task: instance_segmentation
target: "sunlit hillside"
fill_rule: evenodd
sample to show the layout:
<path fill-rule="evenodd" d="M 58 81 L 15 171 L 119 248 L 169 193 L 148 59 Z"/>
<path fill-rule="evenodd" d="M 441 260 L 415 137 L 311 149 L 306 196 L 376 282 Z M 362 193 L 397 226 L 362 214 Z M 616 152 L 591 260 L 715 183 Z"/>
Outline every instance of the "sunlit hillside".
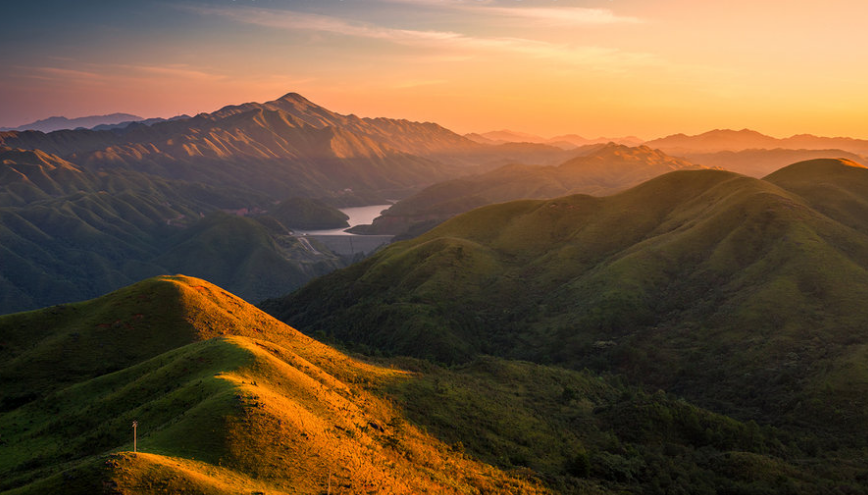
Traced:
<path fill-rule="evenodd" d="M 331 493 L 535 493 L 544 491 L 534 481 L 503 472 L 470 459 L 408 423 L 397 408 L 371 389 L 406 377 L 404 372 L 365 364 L 310 339 L 215 286 L 198 279 L 179 276 L 152 279 L 89 302 L 3 317 L 0 321 L 3 338 L 1 372 L 5 395 L 0 418 L 0 491 L 11 493 L 93 493 L 106 489 L 113 493 L 326 493 L 331 486 Z M 138 454 L 132 453 L 132 421 L 138 421 Z"/>

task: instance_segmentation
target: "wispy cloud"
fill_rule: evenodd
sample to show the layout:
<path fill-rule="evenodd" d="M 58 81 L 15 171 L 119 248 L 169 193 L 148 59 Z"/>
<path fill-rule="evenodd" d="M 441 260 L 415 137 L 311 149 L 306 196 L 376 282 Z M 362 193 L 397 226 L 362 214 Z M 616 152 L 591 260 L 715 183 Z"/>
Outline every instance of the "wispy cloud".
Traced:
<path fill-rule="evenodd" d="M 448 10 L 456 10 L 468 13 L 472 12 L 483 15 L 504 17 L 536 22 L 547 25 L 571 26 L 582 25 L 601 25 L 629 23 L 640 23 L 644 21 L 638 17 L 616 15 L 611 9 L 578 7 L 562 7 L 558 6 L 544 7 L 527 7 L 519 2 L 511 2 L 512 6 L 503 6 L 492 0 L 379 0 L 384 3 L 396 3 Z"/>
<path fill-rule="evenodd" d="M 641 18 L 620 16 L 607 9 L 585 8 L 547 8 L 489 7 L 484 10 L 491 14 L 533 21 L 552 26 L 590 25 L 629 24 L 642 23 Z"/>
<path fill-rule="evenodd" d="M 31 69 L 38 77 L 55 78 L 89 79 L 90 80 L 99 79 L 103 76 L 97 73 L 79 70 L 54 67 L 36 67 Z"/>
<path fill-rule="evenodd" d="M 462 38 L 461 34 L 451 32 L 423 30 L 408 30 L 383 27 L 365 23 L 353 23 L 336 17 L 292 11 L 273 10 L 257 8 L 228 8 L 190 7 L 190 9 L 205 15 L 217 15 L 237 22 L 294 31 L 313 31 L 407 43 L 433 41 L 446 41 Z"/>
<path fill-rule="evenodd" d="M 486 37 L 472 36 L 450 31 L 400 29 L 359 22 L 353 22 L 337 17 L 291 11 L 256 8 L 232 8 L 188 7 L 201 14 L 219 16 L 238 22 L 296 32 L 307 31 L 381 40 L 397 44 L 428 47 L 465 52 L 498 53 L 555 59 L 562 63 L 577 64 L 594 64 L 599 68 L 614 65 L 624 65 L 647 64 L 652 57 L 646 54 L 625 53 L 614 49 L 551 43 L 546 41 L 514 37 Z M 546 9 L 522 9 L 533 11 L 528 15 L 538 18 L 547 18 Z"/>
<path fill-rule="evenodd" d="M 212 80 L 225 78 L 225 76 L 208 72 L 204 69 L 197 68 L 182 64 L 172 64 L 164 66 L 138 65 L 131 65 L 115 66 L 123 69 L 151 75 L 175 78 L 203 80 Z"/>

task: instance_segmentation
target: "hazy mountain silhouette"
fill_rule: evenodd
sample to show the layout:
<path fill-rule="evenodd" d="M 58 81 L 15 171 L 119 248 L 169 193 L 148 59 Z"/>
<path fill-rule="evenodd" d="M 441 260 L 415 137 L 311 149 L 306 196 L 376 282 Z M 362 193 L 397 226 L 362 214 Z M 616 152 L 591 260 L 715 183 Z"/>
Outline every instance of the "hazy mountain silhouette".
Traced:
<path fill-rule="evenodd" d="M 721 168 L 759 178 L 763 177 L 787 165 L 801 161 L 833 157 L 853 161 L 868 166 L 868 160 L 865 156 L 837 149 L 820 149 L 816 150 L 798 149 L 778 149 L 751 149 L 740 151 L 724 151 L 709 153 L 682 153 L 681 156 L 693 162 L 707 166 Z"/>
<path fill-rule="evenodd" d="M 868 141 L 864 140 L 842 137 L 820 137 L 807 134 L 796 135 L 783 139 L 771 137 L 749 129 L 744 129 L 737 131 L 726 129 L 719 129 L 696 135 L 690 136 L 683 134 L 677 134 L 662 138 L 649 141 L 644 144 L 659 149 L 671 154 L 680 155 L 695 153 L 712 153 L 726 151 L 734 152 L 753 149 L 770 149 L 823 150 L 830 149 L 847 151 L 851 153 L 864 154 L 868 153 Z"/>
<path fill-rule="evenodd" d="M 0 128 L 0 131 L 25 131 L 30 130 L 44 132 L 46 133 L 64 129 L 91 128 L 102 125 L 113 125 L 125 122 L 141 121 L 145 119 L 136 115 L 121 113 L 115 113 L 109 115 L 80 117 L 71 119 L 61 116 L 56 116 L 15 127 Z"/>
<path fill-rule="evenodd" d="M 569 149 L 594 144 L 603 144 L 611 142 L 629 146 L 637 146 L 642 144 L 643 140 L 633 136 L 617 138 L 611 138 L 601 137 L 590 139 L 574 134 L 568 134 L 547 138 L 531 134 L 508 130 L 501 130 L 482 133 L 474 133 L 466 134 L 465 137 L 479 143 L 492 145 L 510 143 L 526 143 L 547 144 L 560 147 L 565 149 Z"/>
<path fill-rule="evenodd" d="M 417 234 L 453 216 L 481 206 L 519 199 L 543 199 L 579 193 L 598 195 L 612 194 L 659 175 L 675 170 L 703 168 L 686 161 L 670 157 L 659 151 L 642 146 L 636 148 L 611 143 L 603 145 L 592 145 L 582 148 L 577 156 L 557 166 L 508 165 L 486 173 L 452 180 L 434 185 L 396 203 L 375 220 L 372 226 L 355 226 L 353 232 L 400 234 L 410 233 Z"/>
<path fill-rule="evenodd" d="M 134 125 L 144 125 L 149 126 L 158 123 L 170 121 L 189 119 L 191 116 L 184 114 L 169 118 L 151 118 L 147 119 L 126 121 L 114 124 L 101 124 L 93 127 L 90 129 L 98 131 L 118 129 L 122 129 Z"/>

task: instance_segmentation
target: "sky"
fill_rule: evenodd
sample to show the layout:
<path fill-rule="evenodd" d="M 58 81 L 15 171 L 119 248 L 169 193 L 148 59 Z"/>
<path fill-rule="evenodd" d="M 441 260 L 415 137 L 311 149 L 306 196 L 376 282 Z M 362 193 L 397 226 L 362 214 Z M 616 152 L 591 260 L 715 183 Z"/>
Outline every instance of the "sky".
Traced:
<path fill-rule="evenodd" d="M 289 92 L 298 92 L 313 102 L 340 113 L 436 122 L 460 133 L 510 129 L 549 137 L 573 132 L 586 137 L 635 135 L 647 139 L 678 133 L 695 134 L 717 128 L 750 128 L 779 138 L 799 133 L 868 138 L 868 37 L 864 33 L 868 7 L 866 0 L 377 0 L 11 0 L 3 3 L 0 35 L 0 127 L 12 127 L 55 115 L 74 117 L 123 112 L 150 118 L 214 111 L 225 105 L 274 100 Z"/>

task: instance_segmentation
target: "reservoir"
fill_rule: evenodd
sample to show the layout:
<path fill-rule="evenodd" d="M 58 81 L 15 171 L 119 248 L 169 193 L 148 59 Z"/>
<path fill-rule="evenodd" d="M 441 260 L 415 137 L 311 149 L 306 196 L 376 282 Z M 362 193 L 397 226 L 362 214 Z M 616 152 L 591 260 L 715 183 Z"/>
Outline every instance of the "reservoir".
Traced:
<path fill-rule="evenodd" d="M 348 216 L 349 227 L 338 229 L 303 231 L 295 231 L 295 235 L 312 238 L 328 247 L 332 252 L 346 256 L 369 255 L 382 246 L 389 243 L 393 235 L 359 235 L 345 232 L 345 229 L 358 225 L 371 224 L 375 218 L 379 216 L 382 211 L 389 208 L 390 204 L 343 208 L 340 211 Z"/>
<path fill-rule="evenodd" d="M 379 216 L 382 211 L 389 208 L 392 204 L 386 204 L 382 205 L 378 205 L 368 206 L 343 208 L 339 210 L 348 216 L 349 227 L 337 229 L 319 230 L 306 231 L 297 229 L 296 234 L 305 234 L 314 236 L 337 235 L 351 236 L 356 234 L 349 233 L 344 231 L 345 229 L 359 225 L 371 224 L 375 218 Z"/>

